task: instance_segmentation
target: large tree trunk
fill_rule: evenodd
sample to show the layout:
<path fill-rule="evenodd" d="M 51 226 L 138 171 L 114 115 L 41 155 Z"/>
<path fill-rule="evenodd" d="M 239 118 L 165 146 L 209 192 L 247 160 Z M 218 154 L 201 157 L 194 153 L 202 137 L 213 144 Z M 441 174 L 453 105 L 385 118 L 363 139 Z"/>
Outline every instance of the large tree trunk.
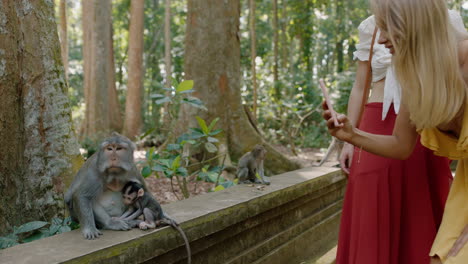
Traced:
<path fill-rule="evenodd" d="M 134 138 L 141 132 L 142 118 L 141 110 L 142 82 L 143 39 L 144 5 L 144 0 L 135 0 L 131 1 L 130 14 L 129 45 L 129 69 L 125 115 L 124 130 L 124 134 L 130 138 Z"/>
<path fill-rule="evenodd" d="M 78 151 L 79 147 L 74 136 L 68 99 L 66 95 L 67 88 L 60 53 L 60 47 L 55 20 L 53 2 L 43 1 L 0 1 L 0 24 L 0 87 L 0 166 L 0 235 L 10 231 L 12 227 L 34 220 L 49 220 L 55 216 L 64 216 L 63 192 L 82 162 Z"/>
<path fill-rule="evenodd" d="M 239 25 L 240 5 L 239 0 L 223 1 L 208 0 L 204 1 L 188 0 L 185 61 L 185 78 L 194 80 L 195 95 L 205 102 L 208 111 L 198 111 L 192 108 L 184 107 L 180 117 L 180 123 L 187 127 L 196 127 L 194 116 L 198 115 L 210 122 L 217 117 L 221 118 L 216 127 L 224 130 L 221 140 L 227 146 L 221 146 L 222 149 L 226 149 L 231 156 L 236 159 L 246 152 L 251 150 L 256 143 L 265 143 L 249 122 L 241 103 L 240 84 L 240 52 Z M 299 167 L 296 163 L 291 162 L 266 143 L 268 152 L 265 164 L 267 170 L 277 173 L 293 170 Z"/>
<path fill-rule="evenodd" d="M 67 14 L 66 10 L 67 8 L 66 4 L 66 0 L 60 0 L 59 10 L 60 20 L 60 40 L 61 46 L 62 62 L 63 62 L 65 77 L 67 81 L 68 79 L 68 47 L 67 26 Z"/>
<path fill-rule="evenodd" d="M 99 139 L 105 136 L 111 131 L 117 129 L 113 126 L 116 120 L 120 120 L 120 108 L 113 108 L 113 105 L 118 105 L 115 86 L 112 82 L 115 78 L 115 68 L 111 64 L 112 60 L 111 55 L 112 40 L 111 31 L 111 0 L 83 0 L 83 36 L 84 78 L 84 90 L 86 107 L 85 118 L 82 131 L 82 135 L 95 139 Z M 114 93 L 109 92 L 110 89 L 114 89 Z"/>

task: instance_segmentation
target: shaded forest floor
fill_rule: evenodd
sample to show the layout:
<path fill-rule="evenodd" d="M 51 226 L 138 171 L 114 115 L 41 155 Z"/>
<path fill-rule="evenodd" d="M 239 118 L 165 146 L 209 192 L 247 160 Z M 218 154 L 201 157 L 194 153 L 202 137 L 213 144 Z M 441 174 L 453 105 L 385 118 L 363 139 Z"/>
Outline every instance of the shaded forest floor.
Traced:
<path fill-rule="evenodd" d="M 165 204 L 182 199 L 183 197 L 182 193 L 175 179 L 172 185 L 170 179 L 164 177 L 156 178 L 155 176 L 151 176 L 145 179 L 149 189 L 161 204 Z M 327 149 L 320 149 L 306 148 L 298 150 L 298 156 L 293 155 L 289 148 L 279 145 L 275 145 L 276 149 L 288 158 L 297 162 L 303 167 L 309 167 L 317 164 L 321 160 Z M 192 197 L 209 192 L 214 187 L 214 183 L 198 181 L 189 181 L 188 186 L 190 197 Z M 135 161 L 140 161 L 145 159 L 146 150 L 142 149 L 135 152 Z M 336 160 L 336 153 L 329 158 L 329 160 Z"/>

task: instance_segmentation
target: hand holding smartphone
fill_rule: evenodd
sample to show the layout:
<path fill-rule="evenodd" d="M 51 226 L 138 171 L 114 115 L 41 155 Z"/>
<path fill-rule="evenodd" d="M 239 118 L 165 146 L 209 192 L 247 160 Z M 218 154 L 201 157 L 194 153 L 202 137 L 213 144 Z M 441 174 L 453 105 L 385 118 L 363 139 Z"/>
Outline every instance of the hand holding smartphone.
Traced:
<path fill-rule="evenodd" d="M 333 106 L 331 102 L 330 98 L 327 91 L 327 88 L 323 80 L 324 79 L 319 79 L 319 83 L 324 97 L 329 110 L 331 111 L 332 118 L 335 126 L 341 126 L 341 125 L 338 121 L 336 112 L 334 111 Z"/>

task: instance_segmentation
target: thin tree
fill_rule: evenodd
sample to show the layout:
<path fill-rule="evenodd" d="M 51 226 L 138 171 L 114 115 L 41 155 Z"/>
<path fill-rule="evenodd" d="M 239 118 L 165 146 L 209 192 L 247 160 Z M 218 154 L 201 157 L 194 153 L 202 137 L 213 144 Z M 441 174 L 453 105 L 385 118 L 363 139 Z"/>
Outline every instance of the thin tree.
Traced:
<path fill-rule="evenodd" d="M 171 46 L 171 0 L 165 0 L 165 19 L 164 30 L 165 52 L 165 71 L 166 75 L 165 82 L 165 88 L 171 88 L 172 82 L 172 69 Z M 163 113 L 163 119 L 165 127 L 169 127 L 170 120 L 168 112 L 169 103 L 168 102 L 164 104 L 164 108 L 165 113 Z"/>
<path fill-rule="evenodd" d="M 0 151 L 0 235 L 10 232 L 13 227 L 34 220 L 49 220 L 56 216 L 64 216 L 63 192 L 82 163 L 77 142 L 72 127 L 71 113 L 63 67 L 60 56 L 60 47 L 53 5 L 46 1 L 0 1 L 0 16 L 9 22 L 0 27 L 0 51 L 8 51 L 2 53 L 2 68 L 0 75 Z"/>
<path fill-rule="evenodd" d="M 236 159 L 252 149 L 255 144 L 264 143 L 268 151 L 267 158 L 265 163 L 268 170 L 277 173 L 288 171 L 298 168 L 297 164 L 287 159 L 264 141 L 249 121 L 242 105 L 240 89 L 240 51 L 239 28 L 240 5 L 239 0 L 226 1 L 219 5 L 215 5 L 208 1 L 188 0 L 188 7 L 186 35 L 186 46 L 184 62 L 185 76 L 186 80 L 194 80 L 195 95 L 205 103 L 208 111 L 183 108 L 179 117 L 180 131 L 197 126 L 195 116 L 199 115 L 209 123 L 218 116 L 220 119 L 216 127 L 221 128 L 224 132 L 220 138 L 220 149 L 224 149 L 226 153 Z"/>
<path fill-rule="evenodd" d="M 66 0 L 60 0 L 59 10 L 60 22 L 60 38 L 61 48 L 62 60 L 64 68 L 65 76 L 66 80 L 68 80 L 68 55 L 67 24 L 67 11 Z"/>
<path fill-rule="evenodd" d="M 142 111 L 141 107 L 142 97 L 143 59 L 143 33 L 144 29 L 143 25 L 144 21 L 144 0 L 132 0 L 130 8 L 130 19 L 128 60 L 129 66 L 128 80 L 124 127 L 124 134 L 130 138 L 134 138 L 141 132 L 142 118 Z"/>
<path fill-rule="evenodd" d="M 253 115 L 253 119 L 256 120 L 257 118 L 257 90 L 256 67 L 256 62 L 255 60 L 257 56 L 256 53 L 256 33 L 255 18 L 256 20 L 255 11 L 256 9 L 255 0 L 249 0 L 250 6 L 250 29 L 251 51 L 251 66 L 252 78 L 253 100 L 253 110 L 252 108 Z"/>
<path fill-rule="evenodd" d="M 281 98 L 280 89 L 278 81 L 278 48 L 279 40 L 278 33 L 279 29 L 278 24 L 278 0 L 273 0 L 273 33 L 274 59 L 274 63 L 273 68 L 275 95 L 276 100 L 278 100 Z"/>

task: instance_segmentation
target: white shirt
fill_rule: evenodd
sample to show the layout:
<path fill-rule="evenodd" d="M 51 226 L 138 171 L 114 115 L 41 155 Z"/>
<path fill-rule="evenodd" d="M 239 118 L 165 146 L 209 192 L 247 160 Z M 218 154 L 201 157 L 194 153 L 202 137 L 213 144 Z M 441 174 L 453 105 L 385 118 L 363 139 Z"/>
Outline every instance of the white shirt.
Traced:
<path fill-rule="evenodd" d="M 372 82 L 376 82 L 385 78 L 382 117 L 383 121 L 386 117 L 392 102 L 394 106 L 395 113 L 399 112 L 401 101 L 401 87 L 396 79 L 393 67 L 391 63 L 392 59 L 392 55 L 384 45 L 377 43 L 380 33 L 378 30 L 374 45 L 374 52 L 371 64 L 372 68 Z M 358 59 L 362 61 L 368 61 L 369 57 L 370 47 L 375 26 L 375 20 L 373 15 L 362 21 L 358 28 L 360 43 L 356 45 L 357 50 L 354 53 L 354 59 Z M 464 26 L 463 21 L 459 13 L 453 10 L 448 11 L 452 26 L 454 27 L 458 35 L 462 35 L 466 34 L 466 30 Z"/>

